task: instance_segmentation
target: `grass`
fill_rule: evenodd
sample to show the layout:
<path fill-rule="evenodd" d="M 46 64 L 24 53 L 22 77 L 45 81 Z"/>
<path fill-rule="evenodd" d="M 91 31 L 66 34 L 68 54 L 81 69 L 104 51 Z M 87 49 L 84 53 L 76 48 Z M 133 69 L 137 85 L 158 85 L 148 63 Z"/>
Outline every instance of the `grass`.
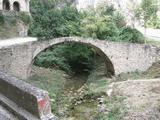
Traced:
<path fill-rule="evenodd" d="M 42 68 L 39 69 L 38 67 L 35 67 L 33 68 L 34 72 L 33 76 L 28 80 L 26 81 L 28 82 L 35 86 L 36 86 L 49 92 L 49 96 L 50 96 L 52 103 L 51 101 L 52 105 L 52 112 L 57 113 L 57 105 L 56 100 L 57 102 L 57 97 L 60 93 L 62 88 L 63 88 L 65 80 L 66 80 L 64 76 L 66 75 L 63 71 L 59 70 L 44 69 Z"/>
<path fill-rule="evenodd" d="M 140 72 L 136 71 L 136 72 L 127 73 L 123 74 L 125 73 L 119 75 L 119 76 L 116 77 L 117 81 L 123 81 L 127 80 L 131 79 L 129 80 L 144 79 L 151 79 L 160 78 L 160 61 L 159 61 L 155 63 L 153 63 L 153 64 L 148 70 L 144 72 Z"/>
<path fill-rule="evenodd" d="M 124 106 L 123 102 L 125 99 L 126 98 L 122 96 L 118 96 L 118 94 L 115 95 L 114 94 L 111 98 L 107 98 L 105 102 L 106 108 L 107 106 L 107 111 L 105 113 L 101 113 L 96 116 L 95 120 L 123 120 L 124 115 L 127 113 L 127 109 L 125 105 Z"/>
<path fill-rule="evenodd" d="M 123 103 L 124 99 L 125 101 L 125 97 L 121 96 L 118 96 L 117 94 L 113 96 L 112 97 L 112 98 L 107 101 L 106 104 L 109 110 L 107 117 L 108 117 L 108 120 L 122 120 L 124 115 L 125 114 L 127 110 L 124 104 Z"/>

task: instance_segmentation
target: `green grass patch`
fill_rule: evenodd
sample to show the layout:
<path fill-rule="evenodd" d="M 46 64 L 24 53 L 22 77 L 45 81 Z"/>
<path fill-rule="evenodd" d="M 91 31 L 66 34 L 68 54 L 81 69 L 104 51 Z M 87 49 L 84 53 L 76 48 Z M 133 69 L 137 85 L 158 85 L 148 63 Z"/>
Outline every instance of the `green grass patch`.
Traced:
<path fill-rule="evenodd" d="M 33 85 L 40 88 L 45 90 L 49 92 L 49 96 L 50 96 L 52 103 L 51 101 L 52 105 L 52 112 L 56 113 L 57 111 L 57 102 L 56 104 L 59 93 L 60 95 L 61 90 L 64 86 L 65 78 L 64 79 L 65 73 L 62 71 L 58 70 L 44 69 L 42 68 L 40 69 L 36 67 L 34 67 L 34 71 L 37 73 L 34 73 L 32 77 L 28 80 L 26 81 Z"/>

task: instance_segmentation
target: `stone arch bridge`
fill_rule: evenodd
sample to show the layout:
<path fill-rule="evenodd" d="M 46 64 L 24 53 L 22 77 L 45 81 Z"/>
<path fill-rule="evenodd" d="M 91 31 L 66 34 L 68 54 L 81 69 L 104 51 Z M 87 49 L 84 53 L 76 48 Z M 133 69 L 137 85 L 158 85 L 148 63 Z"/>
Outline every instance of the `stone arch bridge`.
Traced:
<path fill-rule="evenodd" d="M 87 45 L 95 49 L 100 56 L 101 54 L 102 58 L 104 58 L 107 68 L 111 75 L 117 75 L 121 73 L 124 73 L 136 71 L 144 71 L 148 69 L 153 63 L 160 60 L 160 48 L 154 46 L 141 44 L 121 43 L 115 42 L 117 43 L 107 41 L 88 39 L 84 38 L 72 37 L 65 37 L 61 38 L 57 38 L 46 41 L 34 41 L 21 44 L 12 45 L 6 46 L 1 46 L 0 49 L 0 70 L 6 72 L 23 79 L 27 79 L 29 76 L 31 71 L 31 67 L 34 61 L 34 59 L 39 53 L 48 48 L 54 45 L 71 42 L 74 42 L 82 44 Z"/>

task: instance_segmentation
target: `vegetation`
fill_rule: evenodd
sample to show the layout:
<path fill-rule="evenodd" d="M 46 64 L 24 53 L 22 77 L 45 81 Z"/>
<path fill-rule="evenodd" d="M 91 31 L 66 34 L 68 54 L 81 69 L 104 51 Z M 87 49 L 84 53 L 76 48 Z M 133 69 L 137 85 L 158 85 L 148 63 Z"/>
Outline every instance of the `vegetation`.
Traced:
<path fill-rule="evenodd" d="M 125 21 L 123 16 L 119 13 L 111 6 L 107 5 L 98 7 L 96 10 L 92 10 L 92 12 L 84 11 L 86 12 L 81 12 L 69 4 L 69 3 L 63 6 L 61 5 L 57 5 L 58 3 L 57 2 L 52 0 L 44 3 L 44 1 L 43 0 L 37 1 L 32 0 L 31 3 L 31 12 L 33 19 L 32 23 L 30 27 L 30 32 L 29 30 L 30 35 L 38 37 L 42 40 L 45 39 L 45 40 L 50 38 L 57 37 L 76 36 L 89 37 L 96 38 L 104 40 L 131 42 L 138 42 L 143 43 L 143 35 L 134 29 L 126 27 Z M 132 32 L 134 32 L 134 35 L 132 35 Z M 124 37 L 125 35 L 125 39 L 124 41 Z"/>
<path fill-rule="evenodd" d="M 34 65 L 42 67 L 40 73 L 36 73 L 30 80 L 31 83 L 48 91 L 52 100 L 52 111 L 57 114 L 60 118 L 64 118 L 69 116 L 78 115 L 82 107 L 84 110 L 83 102 L 89 104 L 97 110 L 97 106 L 96 99 L 104 94 L 105 98 L 107 85 L 111 82 L 106 78 L 105 67 L 102 61 L 97 59 L 98 56 L 95 50 L 87 46 L 74 43 L 70 44 L 64 44 L 56 46 L 53 46 L 40 53 L 35 59 Z M 78 11 L 75 7 L 72 6 L 73 0 L 64 1 L 52 0 L 31 0 L 31 7 L 32 21 L 30 27 L 29 34 L 32 36 L 39 37 L 39 40 L 46 40 L 51 38 L 72 36 L 89 37 L 97 39 L 115 41 L 121 42 L 142 43 L 144 42 L 144 37 L 140 32 L 133 28 L 127 26 L 123 16 L 119 12 L 115 10 L 113 6 L 105 5 L 100 6 L 95 9 L 89 8 L 93 10 L 82 12 Z M 104 104 L 110 110 L 99 114 L 100 113 L 94 110 L 90 118 L 93 117 L 93 119 L 102 120 L 121 120 L 125 111 L 125 105 L 121 104 L 125 98 L 117 96 L 113 96 L 113 98 L 107 98 Z M 136 72 L 126 77 L 141 77 L 141 73 Z M 24 21 L 28 21 L 28 18 L 24 16 Z M 77 75 L 78 79 L 73 78 L 73 75 Z M 117 80 L 121 79 L 121 74 L 117 79 Z M 137 12 L 137 15 L 142 16 L 141 14 Z M 150 17 L 144 16 L 148 19 Z M 68 79 L 75 79 L 71 81 Z M 68 75 L 67 73 L 73 73 Z M 65 4 L 60 4 L 62 2 Z M 62 72 L 62 70 L 66 72 Z M 83 117 L 86 115 L 82 115 Z"/>
<path fill-rule="evenodd" d="M 20 25 L 18 24 L 21 24 L 25 26 L 28 26 L 29 25 L 31 20 L 30 15 L 28 15 L 28 13 L 23 12 L 19 12 L 19 13 L 11 11 L 7 12 L 2 12 L 1 10 L 0 15 L 0 39 L 5 39 L 19 36 L 19 31 Z"/>
<path fill-rule="evenodd" d="M 43 0 L 37 1 L 32 0 L 31 3 L 31 11 L 33 19 L 32 23 L 30 27 L 30 32 L 29 30 L 30 35 L 38 37 L 42 39 L 44 38 L 47 39 L 55 37 L 70 36 L 79 36 L 80 34 L 80 23 L 82 15 L 83 14 L 79 13 L 77 9 L 73 7 L 68 6 L 68 5 L 61 8 L 59 8 L 55 7 L 56 2 L 52 1 L 51 4 L 43 4 L 42 3 Z M 46 2 L 46 3 L 49 1 L 47 0 Z"/>
<path fill-rule="evenodd" d="M 122 29 L 120 33 L 120 39 L 127 42 L 128 41 L 134 43 L 143 43 L 145 39 L 143 39 L 145 38 L 141 36 L 143 36 L 142 33 L 141 33 L 137 30 L 133 28 L 127 27 L 126 27 Z"/>
<path fill-rule="evenodd" d="M 27 14 L 29 13 L 21 12 L 18 14 L 18 18 L 27 25 L 29 25 L 31 21 L 31 19 L 30 15 Z"/>
<path fill-rule="evenodd" d="M 4 13 L 6 12 L 2 13 L 4 12 L 0 12 L 0 24 L 3 25 L 7 24 L 11 26 L 17 25 L 15 24 L 19 21 L 20 21 L 24 22 L 26 25 L 30 25 L 29 24 L 31 20 L 30 15 L 28 13 L 22 12 L 16 13 L 18 12 L 14 12 Z"/>
<path fill-rule="evenodd" d="M 145 27 L 158 28 L 160 28 L 160 20 L 157 15 L 158 9 L 157 0 L 142 0 L 141 4 L 137 6 L 137 9 L 135 11 L 135 15 L 138 20 L 142 20 L 144 21 L 143 24 Z"/>
<path fill-rule="evenodd" d="M 66 75 L 65 72 L 64 72 L 60 70 L 48 69 L 33 67 L 34 75 L 28 80 L 26 81 L 33 85 L 48 91 L 52 102 L 51 101 L 52 107 L 52 112 L 57 113 L 57 100 L 60 93 L 60 91 L 64 86 L 65 80 L 66 80 L 64 76 Z"/>
<path fill-rule="evenodd" d="M 38 0 L 40 1 L 31 0 L 31 7 L 32 21 L 29 32 L 31 36 L 39 37 L 40 40 L 44 40 L 56 37 L 76 36 L 96 38 L 104 40 L 119 41 L 126 42 L 139 43 L 143 43 L 144 39 L 142 34 L 135 29 L 130 27 L 126 27 L 125 21 L 123 18 L 123 16 L 114 9 L 113 6 L 99 6 L 96 10 L 92 10 L 92 12 L 80 12 L 75 8 L 71 6 L 72 2 L 67 4 L 63 6 L 59 6 L 57 2 L 52 0 L 50 1 Z M 51 48 L 41 53 L 36 59 L 35 64 L 42 67 L 53 67 L 57 66 L 61 69 L 67 71 L 75 71 L 75 65 L 84 70 L 81 71 L 89 71 L 92 67 L 94 52 L 92 49 L 85 46 L 72 44 L 74 45 L 63 45 L 56 48 L 55 49 Z"/>
<path fill-rule="evenodd" d="M 40 53 L 35 60 L 35 65 L 42 67 L 51 68 L 59 68 L 69 73 L 78 73 L 83 72 L 87 73 L 88 72 L 93 68 L 93 64 L 94 60 L 93 60 L 95 55 L 94 51 L 89 47 L 83 45 L 77 44 L 69 44 L 65 45 L 59 45 L 55 47 L 52 47 L 48 49 L 47 50 Z"/>

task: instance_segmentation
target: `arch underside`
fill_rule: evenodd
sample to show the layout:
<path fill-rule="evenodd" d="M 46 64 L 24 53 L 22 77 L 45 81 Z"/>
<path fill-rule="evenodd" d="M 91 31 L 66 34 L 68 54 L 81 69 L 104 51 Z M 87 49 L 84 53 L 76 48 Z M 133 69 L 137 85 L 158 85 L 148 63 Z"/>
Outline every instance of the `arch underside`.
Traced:
<path fill-rule="evenodd" d="M 53 44 L 49 44 L 44 47 L 42 47 L 44 48 L 40 50 L 34 55 L 33 56 L 32 61 L 30 67 L 30 69 L 32 65 L 33 65 L 35 57 L 39 55 L 40 53 L 53 46 L 61 44 L 70 43 L 74 43 L 86 45 L 94 49 L 101 58 L 102 56 L 103 61 L 104 60 L 106 67 L 106 75 L 107 77 L 111 77 L 115 75 L 115 72 L 114 67 L 109 57 L 98 47 L 90 43 L 80 42 L 75 41 L 73 40 L 74 41 L 68 40 L 69 41 L 64 40 L 66 41 L 61 41 L 57 43 Z M 43 46 L 43 42 L 39 43 Z M 45 42 L 44 45 L 46 42 L 45 40 Z"/>

